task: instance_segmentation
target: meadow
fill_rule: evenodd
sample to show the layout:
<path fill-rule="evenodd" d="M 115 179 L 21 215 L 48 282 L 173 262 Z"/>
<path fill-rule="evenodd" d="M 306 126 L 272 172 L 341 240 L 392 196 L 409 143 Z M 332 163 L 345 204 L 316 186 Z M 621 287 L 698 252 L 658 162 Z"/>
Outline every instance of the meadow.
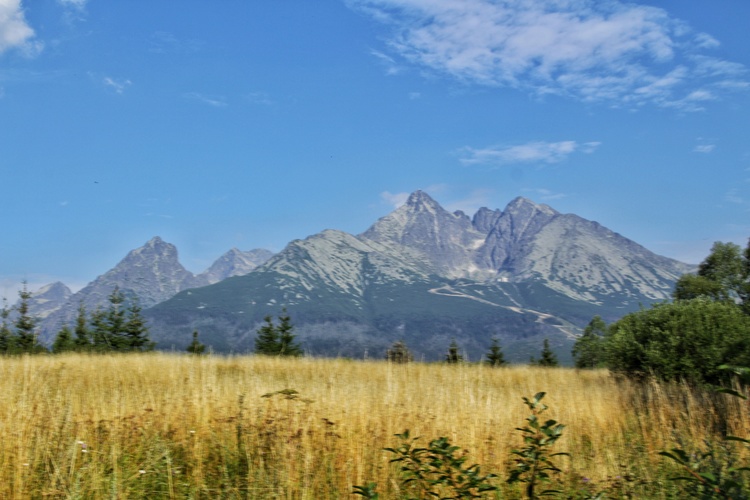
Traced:
<path fill-rule="evenodd" d="M 155 353 L 150 354 L 29 356 L 0 358 L 0 499 L 53 498 L 181 498 L 324 499 L 351 498 L 354 486 L 376 481 L 382 499 L 399 498 L 399 476 L 384 448 L 397 445 L 394 435 L 408 429 L 424 445 L 441 435 L 468 452 L 468 463 L 481 463 L 482 473 L 495 472 L 500 490 L 487 498 L 522 498 L 519 488 L 503 484 L 512 463 L 509 451 L 522 445 L 518 430 L 530 412 L 521 399 L 545 391 L 546 415 L 566 425 L 563 436 L 554 448 L 571 454 L 556 459 L 567 498 L 583 498 L 603 490 L 608 498 L 679 498 L 675 483 L 667 479 L 678 469 L 657 453 L 681 444 L 699 447 L 723 433 L 750 436 L 750 417 L 741 400 L 688 389 L 684 385 L 638 384 L 613 377 L 608 371 L 522 366 L 495 368 L 469 364 L 405 364 L 337 359 L 199 356 Z"/>

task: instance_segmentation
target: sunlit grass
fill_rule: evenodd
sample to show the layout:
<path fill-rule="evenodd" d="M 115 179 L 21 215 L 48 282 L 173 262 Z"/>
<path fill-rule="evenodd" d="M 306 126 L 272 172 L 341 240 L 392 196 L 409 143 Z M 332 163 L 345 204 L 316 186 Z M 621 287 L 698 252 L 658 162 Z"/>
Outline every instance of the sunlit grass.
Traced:
<path fill-rule="evenodd" d="M 707 407 L 701 395 L 679 386 L 650 385 L 644 388 L 612 378 L 606 371 L 581 371 L 522 366 L 496 369 L 473 365 L 419 364 L 400 365 L 369 361 L 243 357 L 198 357 L 164 354 L 91 356 L 72 355 L 0 358 L 0 498 L 292 498 L 306 499 L 351 498 L 352 486 L 376 480 L 385 498 L 395 498 L 396 476 L 382 448 L 395 444 L 393 435 L 407 429 L 426 441 L 443 435 L 470 452 L 470 461 L 482 464 L 482 469 L 506 477 L 510 449 L 520 445 L 518 431 L 528 413 L 520 398 L 545 390 L 549 416 L 567 425 L 558 450 L 571 453 L 571 459 L 560 459 L 570 484 L 579 476 L 603 487 L 627 476 L 653 483 L 665 482 L 664 461 L 655 453 L 672 446 L 675 434 L 695 442 L 711 437 L 722 419 Z M 747 412 L 730 400 L 728 421 L 734 434 L 747 435 L 750 428 Z M 295 389 L 299 396 L 264 395 L 285 389 Z"/>

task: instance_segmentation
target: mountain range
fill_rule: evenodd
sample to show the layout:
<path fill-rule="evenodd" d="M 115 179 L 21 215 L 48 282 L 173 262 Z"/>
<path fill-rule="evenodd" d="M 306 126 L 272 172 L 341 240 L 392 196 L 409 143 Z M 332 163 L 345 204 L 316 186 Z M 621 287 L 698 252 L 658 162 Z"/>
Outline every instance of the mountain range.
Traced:
<path fill-rule="evenodd" d="M 118 265 L 75 294 L 64 297 L 64 304 L 46 315 L 42 322 L 47 338 L 64 322 L 71 322 L 81 301 L 89 309 L 104 305 L 115 284 L 128 296 L 138 298 L 159 348 L 183 350 L 197 329 L 201 340 L 216 352 L 247 352 L 253 348 L 256 331 L 266 315 L 276 316 L 285 307 L 294 322 L 299 341 L 310 355 L 380 357 L 395 340 L 404 340 L 418 359 L 433 360 L 443 357 L 450 342 L 455 339 L 469 359 L 480 359 L 494 336 L 499 338 L 509 360 L 524 361 L 539 353 L 545 337 L 563 361 L 569 361 L 573 339 L 595 314 L 610 322 L 643 305 L 668 299 L 676 280 L 683 274 L 694 271 L 695 267 L 658 255 L 595 222 L 522 198 L 513 199 L 504 210 L 481 209 L 472 216 L 445 210 L 425 192 L 413 192 L 404 205 L 379 220 L 359 236 L 331 229 L 290 243 L 280 252 L 230 250 L 206 271 L 195 276 L 179 264 L 176 248 L 157 237 L 127 255 Z"/>

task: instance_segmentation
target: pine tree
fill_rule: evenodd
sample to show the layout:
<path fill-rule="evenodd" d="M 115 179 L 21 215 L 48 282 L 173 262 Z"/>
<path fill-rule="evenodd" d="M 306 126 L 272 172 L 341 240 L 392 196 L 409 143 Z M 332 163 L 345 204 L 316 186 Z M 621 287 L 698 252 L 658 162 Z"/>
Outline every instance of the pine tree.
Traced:
<path fill-rule="evenodd" d="M 123 327 L 123 337 L 121 343 L 121 350 L 142 352 L 143 351 L 152 351 L 156 344 L 150 340 L 149 331 L 144 318 L 141 314 L 142 309 L 138 303 L 136 298 L 127 309 L 127 320 Z"/>
<path fill-rule="evenodd" d="M 293 326 L 285 308 L 279 318 L 279 322 L 278 326 L 274 325 L 271 316 L 266 316 L 264 320 L 266 324 L 259 329 L 255 344 L 255 353 L 266 355 L 289 356 L 297 357 L 303 354 L 300 346 L 294 342 Z"/>
<path fill-rule="evenodd" d="M 504 354 L 502 351 L 499 341 L 496 337 L 492 337 L 492 343 L 486 357 L 485 363 L 489 366 L 494 367 L 498 367 L 506 365 L 507 363 L 504 358 Z"/>
<path fill-rule="evenodd" d="M 111 350 L 119 351 L 124 350 L 128 350 L 128 342 L 127 333 L 125 329 L 126 321 L 126 312 L 123 304 L 125 300 L 124 296 L 117 285 L 112 292 L 108 298 L 110 305 L 105 317 L 106 333 Z"/>
<path fill-rule="evenodd" d="M 463 362 L 463 356 L 460 354 L 458 345 L 454 339 L 449 346 L 447 354 L 445 359 L 446 363 L 454 364 L 458 363 Z"/>
<path fill-rule="evenodd" d="M 70 329 L 67 325 L 64 325 L 58 333 L 52 346 L 52 352 L 56 354 L 67 352 L 75 350 L 76 345 L 74 340 L 73 335 Z"/>
<path fill-rule="evenodd" d="M 10 353 L 13 349 L 13 338 L 12 333 L 8 325 L 8 319 L 10 311 L 7 305 L 7 300 L 3 297 L 3 306 L 0 310 L 0 355 Z"/>
<path fill-rule="evenodd" d="M 544 339 L 543 348 L 540 359 L 535 363 L 539 366 L 548 367 L 555 367 L 559 365 L 557 358 L 555 354 L 550 348 L 548 339 Z"/>
<path fill-rule="evenodd" d="M 402 339 L 393 343 L 392 347 L 386 351 L 386 355 L 385 357 L 387 361 L 400 364 L 412 362 L 413 360 L 413 356 L 406 344 Z"/>
<path fill-rule="evenodd" d="M 280 343 L 279 334 L 273 323 L 272 317 L 269 315 L 264 318 L 265 324 L 257 332 L 258 335 L 255 341 L 255 353 L 265 355 L 278 355 Z"/>
<path fill-rule="evenodd" d="M 26 282 L 23 282 L 23 287 L 19 294 L 20 301 L 16 309 L 18 315 L 14 322 L 15 332 L 15 345 L 18 353 L 32 353 L 45 352 L 46 350 L 38 341 L 36 331 L 36 319 L 29 314 L 29 302 L 32 296 L 31 292 L 28 291 Z"/>
<path fill-rule="evenodd" d="M 114 346 L 111 341 L 110 336 L 110 332 L 107 321 L 107 313 L 99 307 L 91 315 L 90 323 L 91 325 L 91 349 L 96 352 L 106 352 L 114 350 Z"/>
<path fill-rule="evenodd" d="M 76 325 L 74 330 L 75 336 L 74 342 L 75 344 L 75 350 L 79 352 L 83 352 L 91 350 L 92 346 L 92 333 L 88 327 L 88 320 L 83 302 L 80 302 L 78 310 L 78 314 L 76 318 Z"/>
<path fill-rule="evenodd" d="M 190 353 L 195 355 L 199 355 L 203 354 L 206 348 L 204 344 L 200 343 L 198 339 L 198 331 L 194 330 L 192 335 L 193 339 L 191 343 L 187 346 L 186 351 Z"/>
<path fill-rule="evenodd" d="M 302 356 L 303 352 L 300 346 L 294 342 L 295 336 L 293 333 L 293 327 L 290 316 L 287 313 L 285 307 L 279 317 L 279 324 L 276 328 L 279 340 L 279 355 L 297 357 Z"/>

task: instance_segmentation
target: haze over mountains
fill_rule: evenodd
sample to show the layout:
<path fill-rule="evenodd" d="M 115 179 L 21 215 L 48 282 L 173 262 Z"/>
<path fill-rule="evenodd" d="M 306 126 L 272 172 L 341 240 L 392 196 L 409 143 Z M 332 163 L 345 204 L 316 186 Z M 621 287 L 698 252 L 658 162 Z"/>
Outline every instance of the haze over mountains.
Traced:
<path fill-rule="evenodd" d="M 159 348 L 183 350 L 196 328 L 204 342 L 219 352 L 244 352 L 252 349 L 256 331 L 264 316 L 278 314 L 285 306 L 294 320 L 299 340 L 311 355 L 380 356 L 393 341 L 403 339 L 420 358 L 440 359 L 453 338 L 472 360 L 485 353 L 493 335 L 499 337 L 509 358 L 524 362 L 538 353 L 545 337 L 564 359 L 568 356 L 574 337 L 596 313 L 610 322 L 642 305 L 669 298 L 675 280 L 695 267 L 656 255 L 632 241 L 592 221 L 518 197 L 503 210 L 480 209 L 472 218 L 461 212 L 449 213 L 424 192 L 417 191 L 399 209 L 380 219 L 359 236 L 331 229 L 291 243 L 281 252 L 230 250 L 205 272 L 195 276 L 180 265 L 175 247 L 157 237 L 127 255 L 118 265 L 75 294 L 63 299 L 64 305 L 46 315 L 42 325 L 48 339 L 62 322 L 71 322 L 80 301 L 90 310 L 105 303 L 115 284 L 129 296 L 138 296 Z"/>

